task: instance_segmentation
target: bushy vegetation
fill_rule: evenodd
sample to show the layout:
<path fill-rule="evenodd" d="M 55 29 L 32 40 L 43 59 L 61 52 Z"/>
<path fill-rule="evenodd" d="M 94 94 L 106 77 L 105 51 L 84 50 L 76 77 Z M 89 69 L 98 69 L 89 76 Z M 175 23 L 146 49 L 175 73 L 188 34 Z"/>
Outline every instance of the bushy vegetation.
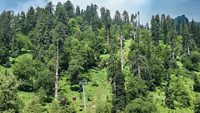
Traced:
<path fill-rule="evenodd" d="M 140 12 L 129 15 L 125 10 L 122 14 L 117 10 L 113 19 L 110 10 L 104 7 L 100 8 L 100 16 L 98 12 L 98 6 L 94 4 L 89 5 L 83 10 L 79 6 L 75 7 L 69 0 L 64 3 L 59 3 L 55 6 L 50 2 L 43 8 L 40 7 L 36 8 L 30 7 L 27 13 L 23 12 L 15 15 L 12 11 L 3 11 L 0 16 L 0 112 L 5 113 L 74 113 L 78 112 L 87 113 L 139 113 L 192 112 L 199 113 L 200 109 L 199 95 L 200 89 L 200 51 L 200 26 L 194 20 L 190 21 L 184 16 L 181 18 L 172 18 L 168 15 L 153 15 L 151 21 L 150 25 L 141 25 L 140 20 Z"/>

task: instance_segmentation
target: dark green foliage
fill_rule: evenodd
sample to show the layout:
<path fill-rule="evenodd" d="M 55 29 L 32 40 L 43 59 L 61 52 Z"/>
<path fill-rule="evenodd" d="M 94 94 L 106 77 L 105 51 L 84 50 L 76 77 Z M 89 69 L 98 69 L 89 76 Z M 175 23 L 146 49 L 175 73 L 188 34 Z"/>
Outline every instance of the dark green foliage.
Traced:
<path fill-rule="evenodd" d="M 115 13 L 115 15 L 114 20 L 115 24 L 120 25 L 122 24 L 122 20 L 120 12 L 117 10 Z"/>
<path fill-rule="evenodd" d="M 43 87 L 46 92 L 48 95 L 52 95 L 53 91 L 54 84 L 54 80 L 53 75 L 48 68 L 49 66 L 49 65 L 46 67 L 40 62 L 36 60 L 34 60 L 29 56 L 24 56 L 14 65 L 13 69 L 15 76 L 16 74 L 17 79 L 20 83 L 19 86 L 19 90 L 26 91 L 34 91 L 42 87 Z"/>
<path fill-rule="evenodd" d="M 76 39 L 72 39 L 70 45 L 74 45 L 72 46 L 71 47 L 70 58 L 68 71 L 70 75 L 70 80 L 71 84 L 78 84 L 81 79 L 85 77 L 82 76 L 82 73 L 86 71 L 91 67 L 95 65 L 95 60 L 94 51 L 89 45 L 85 45 L 84 42 L 85 41 L 79 41 Z"/>
<path fill-rule="evenodd" d="M 160 38 L 160 19 L 159 15 L 154 16 L 156 17 L 153 16 L 151 21 L 151 25 L 152 39 L 156 45 L 157 43 L 158 45 Z"/>
<path fill-rule="evenodd" d="M 67 19 L 74 17 L 74 12 L 75 14 L 74 9 L 74 7 L 72 3 L 70 3 L 72 2 L 68 0 L 68 1 L 63 4 L 64 9 L 65 7 L 66 15 Z"/>
<path fill-rule="evenodd" d="M 48 12 L 48 13 L 53 14 L 54 8 L 53 4 L 51 3 L 53 2 L 48 2 L 45 8 Z"/>
<path fill-rule="evenodd" d="M 26 14 L 22 11 L 21 13 L 17 15 L 14 19 L 15 23 L 15 28 L 17 33 L 19 33 L 26 34 L 26 30 L 25 25 Z"/>
<path fill-rule="evenodd" d="M 58 2 L 57 6 L 56 4 L 55 16 L 57 20 L 63 23 L 67 24 L 67 18 L 66 11 L 63 5 L 61 4 L 63 3 Z"/>
<path fill-rule="evenodd" d="M 139 77 L 135 77 L 131 76 L 128 81 L 128 83 L 126 87 L 126 91 L 127 101 L 130 102 L 130 101 L 135 99 L 136 98 L 142 97 L 147 95 L 148 93 L 148 88 L 145 83 L 145 81 L 144 81 Z"/>
<path fill-rule="evenodd" d="M 194 79 L 194 86 L 193 84 L 194 91 L 199 92 L 200 92 L 200 77 L 196 76 Z"/>
<path fill-rule="evenodd" d="M 10 65 L 9 58 L 11 54 L 11 52 L 10 52 L 12 47 L 13 41 L 13 40 L 15 37 L 15 33 L 13 23 L 13 16 L 14 18 L 13 12 L 9 11 L 4 11 L 0 16 L 0 23 L 1 21 L 0 26 L 0 64 L 6 66 L 4 67 L 9 67 Z"/>
<path fill-rule="evenodd" d="M 65 47 L 68 48 L 65 44 L 66 41 L 68 41 L 67 38 L 68 38 L 67 35 L 69 31 L 69 29 L 67 32 L 67 28 L 63 23 L 59 22 L 56 26 L 54 30 L 52 31 L 53 37 L 53 45 L 50 46 L 53 48 L 49 49 L 49 51 L 53 51 L 54 52 L 50 58 L 51 60 L 54 56 L 55 58 L 55 49 L 57 45 L 57 41 L 58 41 L 58 45 L 59 59 L 59 65 L 61 69 L 66 70 L 68 67 L 69 58 L 69 54 L 67 49 L 65 49 Z M 74 31 L 75 33 L 74 28 L 75 30 L 74 25 L 72 29 L 71 27 L 69 28 L 74 30 L 72 31 L 74 34 Z"/>
<path fill-rule="evenodd" d="M 191 58 L 185 57 L 183 57 L 182 61 L 186 69 L 190 70 L 190 71 L 194 70 L 195 67 L 193 65 L 190 59 Z"/>
<path fill-rule="evenodd" d="M 200 113 L 200 97 L 198 96 L 196 96 L 194 104 L 195 105 L 194 108 L 194 113 Z"/>
<path fill-rule="evenodd" d="M 172 95 L 173 97 L 171 90 L 170 83 L 170 79 L 168 76 L 167 80 L 167 84 L 165 90 L 165 98 L 166 96 L 165 100 L 165 104 L 166 104 L 168 108 L 173 109 L 175 108 L 174 101 Z"/>
<path fill-rule="evenodd" d="M 112 104 L 112 113 L 115 113 L 123 110 L 126 104 L 126 98 L 125 89 L 124 82 L 125 84 L 124 76 L 121 70 L 121 66 L 119 61 L 117 60 L 115 56 L 111 56 L 109 59 L 109 62 L 108 71 L 107 71 L 109 79 L 111 79 L 112 91 L 113 95 Z"/>
<path fill-rule="evenodd" d="M 150 90 L 154 90 L 156 85 L 157 86 L 160 85 L 162 81 L 164 74 L 164 66 L 162 65 L 163 61 L 157 56 L 154 53 L 154 48 L 152 48 L 152 45 L 150 41 L 150 36 L 148 32 L 149 31 L 141 30 L 141 31 L 137 33 L 140 34 L 141 32 L 141 38 L 139 37 L 131 44 L 130 49 L 131 49 L 129 53 L 129 60 L 130 70 L 133 75 L 134 76 L 138 76 L 142 79 L 146 81 L 146 83 Z M 155 50 L 162 49 L 162 48 L 157 47 L 159 48 L 155 48 Z M 153 52 L 151 52 L 152 50 Z"/>
<path fill-rule="evenodd" d="M 75 15 L 78 16 L 80 16 L 81 13 L 79 5 L 78 7 L 77 5 Z"/>
<path fill-rule="evenodd" d="M 199 52 L 192 52 L 190 56 L 184 56 L 182 59 L 182 61 L 186 69 L 188 69 L 190 71 L 198 71 L 200 67 L 199 68 L 200 64 L 199 66 L 200 60 L 200 56 Z"/>
<path fill-rule="evenodd" d="M 188 26 L 189 22 L 188 18 L 184 15 L 180 16 L 179 16 L 174 19 L 174 20 L 178 34 L 180 34 L 184 32 L 181 30 L 184 30 L 180 27 L 184 24 L 187 24 Z"/>
<path fill-rule="evenodd" d="M 25 21 L 25 35 L 29 35 L 27 34 L 32 30 L 33 30 L 36 25 L 36 22 L 37 18 L 36 20 L 35 9 L 32 7 L 31 6 L 27 13 Z"/>
<path fill-rule="evenodd" d="M 1 96 L 0 101 L 0 112 L 18 113 L 19 113 L 19 111 L 21 103 L 17 95 L 17 82 L 15 78 L 13 77 L 15 76 L 7 75 L 9 76 L 1 75 L 0 76 L 0 98 Z"/>
<path fill-rule="evenodd" d="M 122 15 L 122 19 L 124 23 L 129 23 L 129 16 L 127 11 L 124 11 Z"/>
<path fill-rule="evenodd" d="M 35 87 L 37 88 L 35 89 L 38 89 L 42 87 L 42 89 L 43 87 L 45 91 L 49 97 L 50 99 L 52 95 L 53 97 L 54 91 L 53 87 L 54 89 L 54 75 L 50 70 L 46 69 L 45 69 L 39 73 L 36 83 Z"/>
<path fill-rule="evenodd" d="M 37 62 L 33 60 L 32 59 L 32 58 L 28 56 L 25 56 L 18 60 L 18 62 L 14 65 L 13 70 L 13 72 L 16 77 L 19 82 L 20 80 L 19 88 L 20 90 L 25 91 L 33 91 L 34 89 L 34 80 L 37 78 L 38 74 L 38 69 L 36 68 L 40 68 L 37 66 L 39 66 Z"/>

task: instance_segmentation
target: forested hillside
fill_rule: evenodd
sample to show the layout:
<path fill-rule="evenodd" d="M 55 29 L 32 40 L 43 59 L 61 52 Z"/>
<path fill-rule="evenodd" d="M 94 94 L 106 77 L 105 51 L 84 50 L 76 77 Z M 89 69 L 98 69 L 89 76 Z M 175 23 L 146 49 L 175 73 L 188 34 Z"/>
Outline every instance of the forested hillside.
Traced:
<path fill-rule="evenodd" d="M 115 16 L 111 18 L 111 13 L 109 9 L 93 4 L 88 5 L 85 9 L 75 6 L 69 1 L 64 3 L 52 4 L 50 1 L 46 6 L 37 8 L 31 7 L 26 11 L 17 14 L 12 11 L 3 11 L 0 16 L 0 113 L 200 113 L 200 24 L 194 20 L 190 20 L 184 15 L 173 18 L 168 15 L 162 14 L 153 15 L 151 21 L 145 25 L 140 24 L 140 12 L 134 12 L 130 14 L 126 11 L 121 12 L 116 9 Z"/>

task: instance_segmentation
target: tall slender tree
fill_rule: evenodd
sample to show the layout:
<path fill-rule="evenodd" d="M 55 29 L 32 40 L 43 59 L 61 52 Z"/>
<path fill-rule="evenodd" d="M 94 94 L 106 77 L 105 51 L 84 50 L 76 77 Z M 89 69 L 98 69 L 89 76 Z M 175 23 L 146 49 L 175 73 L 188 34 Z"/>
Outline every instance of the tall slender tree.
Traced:
<path fill-rule="evenodd" d="M 108 71 L 108 77 L 112 78 L 111 79 L 112 90 L 113 96 L 112 105 L 113 105 L 112 109 L 112 113 L 115 113 L 123 110 L 125 106 L 126 102 L 125 87 L 124 85 L 125 81 L 124 76 L 121 69 L 121 63 L 117 60 L 115 56 L 112 55 L 109 60 L 110 64 L 109 62 Z"/>
<path fill-rule="evenodd" d="M 123 21 L 125 23 L 129 23 L 129 16 L 127 11 L 124 11 L 122 15 Z"/>
<path fill-rule="evenodd" d="M 0 22 L 1 20 L 0 27 L 0 64 L 5 65 L 3 66 L 8 67 L 10 65 L 9 58 L 11 56 L 11 52 L 10 52 L 11 50 L 13 41 L 15 37 L 15 33 L 13 21 L 14 17 L 13 12 L 9 11 L 4 11 L 0 16 Z"/>

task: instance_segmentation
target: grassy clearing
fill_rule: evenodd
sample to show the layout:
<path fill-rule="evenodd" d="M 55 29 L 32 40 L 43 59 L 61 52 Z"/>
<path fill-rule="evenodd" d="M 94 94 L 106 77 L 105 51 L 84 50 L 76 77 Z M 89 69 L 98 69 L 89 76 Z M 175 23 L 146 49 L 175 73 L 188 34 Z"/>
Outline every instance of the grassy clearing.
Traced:
<path fill-rule="evenodd" d="M 25 104 L 32 99 L 35 94 L 36 93 L 31 92 L 27 92 L 19 91 L 17 93 L 20 100 L 23 100 L 21 101 Z"/>
<path fill-rule="evenodd" d="M 65 80 L 67 79 L 66 77 L 62 77 L 60 81 L 60 91 L 71 101 L 77 112 L 84 113 L 94 113 L 95 111 L 96 105 L 97 107 L 98 102 L 104 102 L 111 101 L 111 88 L 110 84 L 107 80 L 107 76 L 106 69 L 99 69 L 101 70 L 95 69 L 90 69 L 88 73 L 90 77 L 91 81 L 88 82 L 86 86 L 85 84 L 86 100 L 87 100 L 86 103 L 87 107 L 85 110 L 83 107 L 83 101 L 82 94 L 81 92 L 73 91 L 69 88 L 71 87 L 69 83 Z M 76 101 L 71 100 L 73 99 L 71 98 L 76 97 Z"/>

